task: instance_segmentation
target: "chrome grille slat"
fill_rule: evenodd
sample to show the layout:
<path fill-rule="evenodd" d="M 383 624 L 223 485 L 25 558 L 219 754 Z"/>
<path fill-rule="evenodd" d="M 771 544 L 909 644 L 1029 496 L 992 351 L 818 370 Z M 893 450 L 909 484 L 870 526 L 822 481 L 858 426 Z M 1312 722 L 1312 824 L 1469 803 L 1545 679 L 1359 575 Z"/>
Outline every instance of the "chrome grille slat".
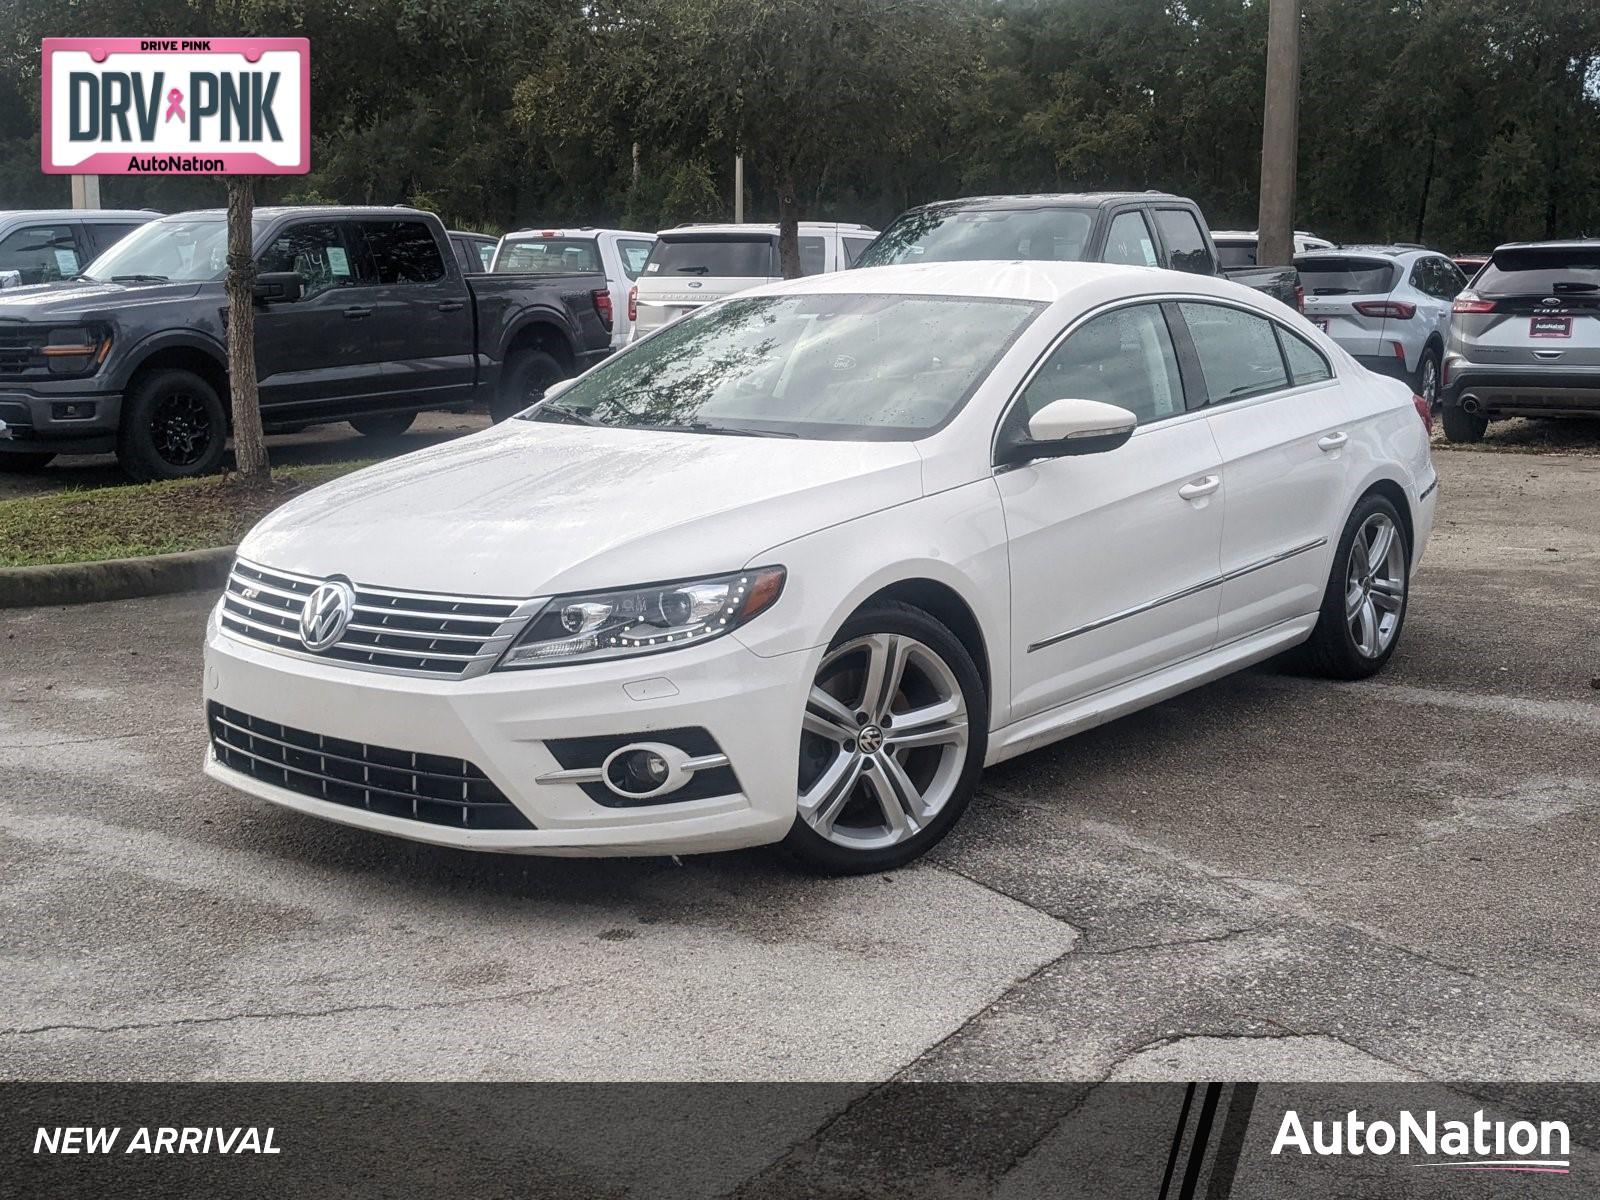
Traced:
<path fill-rule="evenodd" d="M 207 710 L 213 751 L 221 765 L 275 786 L 324 801 L 424 823 L 475 829 L 533 829 L 533 825 L 493 782 L 467 760 L 363 744 L 287 727 L 211 702 Z M 330 768 L 330 761 L 359 771 L 359 779 Z M 341 753 L 327 748 L 329 742 L 357 753 Z M 433 766 L 449 764 L 446 772 L 421 765 L 425 761 Z"/>
<path fill-rule="evenodd" d="M 536 605 L 507 599 L 404 592 L 355 584 L 354 619 L 336 644 L 316 654 L 306 650 L 299 636 L 300 607 L 322 580 L 268 568 L 238 559 L 226 583 L 221 614 L 223 628 L 233 635 L 270 646 L 282 652 L 379 671 L 437 677 L 466 677 L 487 671 L 526 622 Z"/>

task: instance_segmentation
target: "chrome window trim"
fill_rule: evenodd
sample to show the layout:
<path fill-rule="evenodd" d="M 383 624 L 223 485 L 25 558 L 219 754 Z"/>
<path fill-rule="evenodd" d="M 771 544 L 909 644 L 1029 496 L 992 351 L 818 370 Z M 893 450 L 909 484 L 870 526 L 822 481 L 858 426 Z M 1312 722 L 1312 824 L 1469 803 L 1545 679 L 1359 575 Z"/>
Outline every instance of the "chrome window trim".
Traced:
<path fill-rule="evenodd" d="M 1030 654 L 1083 634 L 1096 631 L 1121 621 L 1202 592 L 1326 545 L 1328 540 L 1325 536 L 1277 553 L 1271 556 L 1221 574 L 1148 602 L 1143 603 L 1051 636 L 1029 645 L 1027 649 Z"/>

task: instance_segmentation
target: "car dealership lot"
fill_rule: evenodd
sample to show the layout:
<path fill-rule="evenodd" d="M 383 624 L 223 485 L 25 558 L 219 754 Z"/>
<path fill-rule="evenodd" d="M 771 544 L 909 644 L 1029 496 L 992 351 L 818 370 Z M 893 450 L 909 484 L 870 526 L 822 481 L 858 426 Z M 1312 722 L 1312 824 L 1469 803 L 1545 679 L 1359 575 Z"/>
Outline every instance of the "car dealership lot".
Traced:
<path fill-rule="evenodd" d="M 1600 898 L 1589 884 L 1600 839 L 1600 694 L 1590 683 L 1600 672 L 1600 456 L 1568 438 L 1569 453 L 1439 452 L 1443 501 L 1401 648 L 1387 672 L 1367 684 L 1329 684 L 1267 665 L 992 770 L 968 818 L 927 862 L 892 875 L 826 881 L 801 876 L 762 852 L 690 859 L 583 861 L 480 857 L 381 838 L 249 802 L 200 776 L 199 647 L 208 596 L 0 614 L 0 987 L 0 1076 L 31 1078 L 838 1078 L 1593 1078 L 1600 1065 Z"/>

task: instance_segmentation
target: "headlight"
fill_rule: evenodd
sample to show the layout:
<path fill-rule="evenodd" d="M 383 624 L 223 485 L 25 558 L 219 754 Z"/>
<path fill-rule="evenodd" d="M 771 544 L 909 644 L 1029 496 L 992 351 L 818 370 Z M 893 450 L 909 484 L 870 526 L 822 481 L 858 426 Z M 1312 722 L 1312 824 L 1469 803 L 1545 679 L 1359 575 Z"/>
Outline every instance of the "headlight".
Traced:
<path fill-rule="evenodd" d="M 708 640 L 732 631 L 772 606 L 781 593 L 785 577 L 783 567 L 767 567 L 720 576 L 620 590 L 554 597 L 542 608 L 497 664 L 496 669 L 519 669 L 647 654 Z"/>
<path fill-rule="evenodd" d="M 53 374 L 81 374 L 98 367 L 105 357 L 110 347 L 110 334 L 100 326 L 55 328 L 49 332 L 42 351 Z"/>

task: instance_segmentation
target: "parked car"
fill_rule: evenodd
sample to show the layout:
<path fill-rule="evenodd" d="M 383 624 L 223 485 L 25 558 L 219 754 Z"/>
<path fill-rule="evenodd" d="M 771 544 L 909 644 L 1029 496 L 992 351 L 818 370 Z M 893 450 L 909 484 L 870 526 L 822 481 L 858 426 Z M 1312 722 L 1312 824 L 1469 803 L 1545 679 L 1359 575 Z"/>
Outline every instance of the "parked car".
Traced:
<path fill-rule="evenodd" d="M 0 288 L 53 282 L 75 277 L 87 263 L 136 228 L 161 215 L 150 210 L 98 210 L 62 209 L 0 211 Z"/>
<path fill-rule="evenodd" d="M 545 387 L 609 353 L 611 304 L 604 277 L 592 272 L 546 278 L 463 276 L 433 215 L 404 208 L 288 207 L 256 209 L 254 238 L 257 272 L 256 362 L 263 419 L 269 428 L 348 420 L 362 433 L 389 438 L 405 431 L 419 411 L 487 403 L 501 417 L 541 398 Z M 115 452 L 126 473 L 139 480 L 205 474 L 221 464 L 228 427 L 225 334 L 226 213 L 208 210 L 171 216 L 146 224 L 94 260 L 76 281 L 0 291 L 0 417 L 9 436 L 0 440 L 0 469 L 36 469 L 57 454 Z"/>
<path fill-rule="evenodd" d="M 632 286 L 641 274 L 656 239 L 655 233 L 586 227 L 574 229 L 520 230 L 506 235 L 499 242 L 489 270 L 498 273 L 602 272 L 607 280 L 614 314 L 612 344 L 618 348 L 631 340 L 634 321 L 630 299 Z"/>
<path fill-rule="evenodd" d="M 450 245 L 459 266 L 464 274 L 488 273 L 491 269 L 494 256 L 499 240 L 489 235 L 463 231 L 449 231 L 448 236 Z"/>
<path fill-rule="evenodd" d="M 711 302 L 749 288 L 781 280 L 777 224 L 694 224 L 661 232 L 630 299 L 629 316 L 635 323 L 633 338 L 639 338 Z M 829 222 L 800 222 L 798 233 L 802 274 L 808 276 L 839 271 L 853 264 L 877 234 L 865 225 Z"/>
<path fill-rule="evenodd" d="M 1256 231 L 1213 231 L 1212 237 L 1217 250 L 1220 263 L 1225 268 L 1244 268 L 1257 266 L 1257 252 L 1259 236 Z M 1314 250 L 1333 249 L 1335 243 L 1300 230 L 1293 233 L 1293 254 L 1298 255 Z"/>
<path fill-rule="evenodd" d="M 1372 374 L 1286 307 L 1225 279 L 1075 263 L 934 263 L 816 276 L 756 289 L 690 315 L 613 357 L 512 422 L 336 480 L 279 508 L 246 537 L 205 636 L 206 772 L 230 786 L 307 814 L 421 841 L 483 850 L 588 855 L 700 852 L 781 841 L 812 868 L 835 872 L 878 871 L 912 861 L 947 833 L 972 796 L 982 769 L 1299 645 L 1319 672 L 1349 680 L 1380 671 L 1402 635 L 1411 573 L 1430 534 L 1437 488 L 1425 422 L 1407 387 Z"/>
<path fill-rule="evenodd" d="M 1370 369 L 1405 381 L 1434 408 L 1439 402 L 1442 358 L 1450 333 L 1453 301 L 1467 281 L 1450 259 L 1436 252 L 1401 246 L 1354 246 L 1297 256 L 1296 262 L 1306 294 L 1304 315 Z"/>
<path fill-rule="evenodd" d="M 996 196 L 938 202 L 909 210 L 896 219 L 855 265 L 871 267 L 905 263 L 974 260 L 1090 261 L 1167 268 L 1207 276 L 1223 276 L 1271 295 L 1291 307 L 1299 307 L 1298 277 L 1293 267 L 1241 268 L 1222 266 L 1203 214 L 1193 200 L 1158 192 L 1113 192 L 1073 194 Z"/>
<path fill-rule="evenodd" d="M 1469 289 L 1455 298 L 1452 332 L 1445 361 L 1444 429 L 1453 442 L 1479 441 L 1491 419 L 1514 416 L 1562 417 L 1600 415 L 1600 238 L 1507 244 L 1496 249 Z"/>

